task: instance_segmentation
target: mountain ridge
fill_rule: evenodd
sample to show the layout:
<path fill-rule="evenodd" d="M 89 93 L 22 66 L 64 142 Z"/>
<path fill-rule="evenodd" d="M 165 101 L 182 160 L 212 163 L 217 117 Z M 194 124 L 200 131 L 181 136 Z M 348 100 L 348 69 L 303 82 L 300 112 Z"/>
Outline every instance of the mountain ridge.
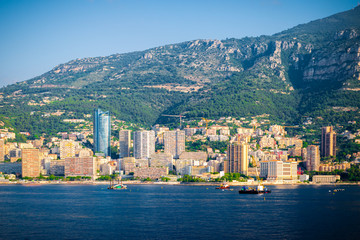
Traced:
<path fill-rule="evenodd" d="M 56 66 L 51 70 L 39 76 L 20 83 L 1 88 L 1 107 L 8 115 L 18 119 L 17 106 L 24 105 L 24 115 L 34 112 L 54 111 L 61 107 L 80 116 L 90 112 L 92 108 L 100 107 L 110 110 L 117 118 L 149 125 L 168 120 L 161 117 L 161 113 L 174 114 L 184 113 L 189 117 L 247 116 L 252 115 L 269 114 L 279 121 L 295 123 L 301 121 L 303 115 L 316 116 L 323 114 L 331 114 L 325 121 L 332 122 L 336 113 L 332 107 L 360 107 L 360 101 L 356 100 L 358 95 L 360 75 L 360 6 L 356 8 L 286 30 L 270 36 L 248 37 L 237 39 L 233 38 L 222 40 L 196 40 L 162 46 L 135 52 L 99 57 L 76 59 Z M 342 101 L 326 100 L 329 96 L 333 96 Z M 14 120 L 12 126 L 20 125 Z M 16 107 L 11 109 L 9 103 Z"/>

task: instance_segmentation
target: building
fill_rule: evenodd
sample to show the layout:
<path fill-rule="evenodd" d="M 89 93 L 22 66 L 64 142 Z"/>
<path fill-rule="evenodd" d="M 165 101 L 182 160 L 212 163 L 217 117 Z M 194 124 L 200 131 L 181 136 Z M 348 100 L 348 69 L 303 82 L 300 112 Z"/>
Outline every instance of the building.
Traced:
<path fill-rule="evenodd" d="M 104 112 L 99 109 L 95 109 L 94 114 L 93 132 L 94 142 L 94 152 L 101 152 L 105 154 L 105 156 L 110 156 L 110 143 L 111 131 L 110 118 L 110 114 L 108 111 Z"/>
<path fill-rule="evenodd" d="M 71 176 L 85 176 L 92 177 L 95 175 L 96 171 L 95 162 L 93 157 L 73 157 L 69 158 L 65 158 L 65 175 L 66 177 Z"/>
<path fill-rule="evenodd" d="M 302 148 L 298 147 L 292 147 L 294 148 L 290 148 L 289 151 L 289 156 L 302 156 Z"/>
<path fill-rule="evenodd" d="M 0 172 L 4 174 L 11 174 L 20 175 L 22 172 L 22 163 L 0 163 Z"/>
<path fill-rule="evenodd" d="M 345 170 L 351 168 L 351 163 L 345 162 L 346 163 L 335 164 L 329 165 L 331 164 L 321 164 L 319 167 L 319 171 L 324 172 L 331 172 L 335 170 Z"/>
<path fill-rule="evenodd" d="M 134 170 L 134 177 L 140 178 L 141 179 L 148 178 L 152 179 L 156 179 L 160 178 L 165 175 L 168 175 L 168 171 L 169 171 L 167 167 L 146 167 L 142 168 L 136 167 Z"/>
<path fill-rule="evenodd" d="M 190 136 L 194 135 L 197 131 L 197 128 L 184 128 L 185 134 L 186 136 Z"/>
<path fill-rule="evenodd" d="M 17 148 L 13 148 L 15 149 L 11 149 L 9 152 L 10 160 L 10 162 L 17 162 L 21 157 L 21 149 Z"/>
<path fill-rule="evenodd" d="M 41 166 L 41 162 L 38 149 L 22 149 L 22 177 L 39 177 L 40 175 Z"/>
<path fill-rule="evenodd" d="M 51 160 L 50 163 L 50 169 L 49 174 L 51 175 L 60 176 L 64 176 L 65 174 L 65 160 Z"/>
<path fill-rule="evenodd" d="M 138 131 L 134 132 L 133 141 L 134 157 L 137 159 L 148 159 L 154 152 L 155 154 L 155 132 L 151 130 L 152 131 Z"/>
<path fill-rule="evenodd" d="M 173 170 L 173 166 L 174 162 L 172 155 L 167 153 L 154 153 L 153 155 L 152 153 L 150 160 L 150 164 L 149 162 L 150 167 L 168 167 L 169 170 Z"/>
<path fill-rule="evenodd" d="M 248 157 L 248 153 L 249 145 L 246 143 L 235 143 L 228 146 L 227 156 L 227 160 L 225 161 L 224 162 L 224 169 L 225 173 L 239 173 L 247 175 L 248 173 L 248 164 L 249 166 Z"/>
<path fill-rule="evenodd" d="M 260 177 L 265 178 L 268 180 L 297 180 L 297 162 L 291 162 L 289 161 L 285 162 L 277 160 L 274 160 L 270 161 L 261 161 L 260 164 Z"/>
<path fill-rule="evenodd" d="M 275 139 L 270 136 L 272 135 L 267 135 L 265 136 L 264 136 L 260 139 L 259 144 L 261 148 L 266 148 L 264 147 L 271 148 L 275 148 L 276 143 Z"/>
<path fill-rule="evenodd" d="M 120 158 L 129 157 L 130 157 L 131 138 L 131 130 L 120 130 L 119 135 L 119 154 Z"/>
<path fill-rule="evenodd" d="M 323 157 L 336 156 L 336 134 L 333 130 L 333 127 L 331 126 L 325 126 L 327 127 L 322 127 L 321 144 L 321 156 Z"/>
<path fill-rule="evenodd" d="M 227 141 L 229 140 L 229 136 L 225 135 L 209 135 L 207 136 L 210 142 L 211 141 Z"/>
<path fill-rule="evenodd" d="M 4 162 L 5 150 L 5 148 L 4 139 L 0 139 L 0 162 Z"/>
<path fill-rule="evenodd" d="M 306 158 L 306 166 L 307 170 L 312 171 L 319 171 L 320 161 L 320 159 L 319 146 L 313 145 L 309 145 L 307 148 L 306 153 L 307 151 Z"/>
<path fill-rule="evenodd" d="M 338 180 L 340 180 L 340 176 L 338 175 L 314 175 L 312 179 L 312 182 L 317 183 L 334 183 Z"/>
<path fill-rule="evenodd" d="M 301 148 L 303 145 L 303 141 L 301 139 L 293 138 L 281 138 L 279 139 L 278 140 L 278 144 L 279 148 L 286 148 L 290 146 L 295 146 L 297 148 Z"/>
<path fill-rule="evenodd" d="M 164 152 L 173 155 L 173 158 L 179 158 L 179 155 L 183 152 L 185 151 L 185 131 L 177 130 L 175 131 L 170 131 L 164 132 Z"/>
<path fill-rule="evenodd" d="M 61 140 L 60 143 L 60 159 L 64 159 L 70 157 L 74 157 L 75 155 L 75 142 L 72 140 Z"/>

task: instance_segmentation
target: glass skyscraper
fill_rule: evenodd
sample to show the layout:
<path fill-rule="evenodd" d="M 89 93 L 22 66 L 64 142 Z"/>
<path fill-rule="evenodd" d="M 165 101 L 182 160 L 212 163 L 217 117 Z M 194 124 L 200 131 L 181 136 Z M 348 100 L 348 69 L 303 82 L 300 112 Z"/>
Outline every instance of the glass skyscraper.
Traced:
<path fill-rule="evenodd" d="M 110 114 L 108 111 L 104 112 L 99 109 L 95 109 L 94 112 L 94 121 L 93 125 L 94 134 L 93 132 L 94 140 L 94 149 L 95 153 L 97 152 L 101 152 L 105 154 L 105 156 L 109 156 L 110 154 L 110 139 L 111 133 L 110 126 Z"/>

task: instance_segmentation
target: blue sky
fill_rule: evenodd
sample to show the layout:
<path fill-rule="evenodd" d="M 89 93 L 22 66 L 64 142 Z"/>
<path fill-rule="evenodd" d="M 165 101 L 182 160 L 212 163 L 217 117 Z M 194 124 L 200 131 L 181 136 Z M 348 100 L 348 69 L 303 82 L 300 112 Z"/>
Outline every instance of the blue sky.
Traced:
<path fill-rule="evenodd" d="M 53 0 L 0 0 L 0 87 L 32 78 L 50 70 L 57 65 L 78 58 L 105 56 L 113 54 L 142 50 L 163 45 L 198 39 L 213 39 L 240 38 L 248 36 L 270 35 L 297 25 L 321 18 L 353 8 L 358 4 L 358 0 L 204 0 Z"/>

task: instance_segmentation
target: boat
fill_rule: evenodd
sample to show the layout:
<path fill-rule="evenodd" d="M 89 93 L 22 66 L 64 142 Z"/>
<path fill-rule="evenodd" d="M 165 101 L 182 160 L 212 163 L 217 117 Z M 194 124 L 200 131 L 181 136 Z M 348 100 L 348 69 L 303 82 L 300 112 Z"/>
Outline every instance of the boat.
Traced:
<path fill-rule="evenodd" d="M 114 190 L 118 190 L 127 189 L 127 186 L 122 184 L 122 180 L 119 184 L 119 181 L 118 184 L 114 184 L 112 180 L 110 180 L 110 184 L 108 188 L 109 189 Z"/>
<path fill-rule="evenodd" d="M 239 191 L 239 194 L 260 194 L 271 193 L 271 190 L 268 189 L 262 185 L 259 184 L 258 186 L 254 187 L 247 186 L 243 186 Z"/>
<path fill-rule="evenodd" d="M 344 190 L 346 189 L 342 189 L 338 188 L 336 189 L 331 190 L 334 192 L 346 191 Z M 331 191 L 330 189 L 329 192 L 331 192 Z"/>
<path fill-rule="evenodd" d="M 215 188 L 216 189 L 230 189 L 230 186 L 227 184 L 221 184 L 220 186 Z"/>

